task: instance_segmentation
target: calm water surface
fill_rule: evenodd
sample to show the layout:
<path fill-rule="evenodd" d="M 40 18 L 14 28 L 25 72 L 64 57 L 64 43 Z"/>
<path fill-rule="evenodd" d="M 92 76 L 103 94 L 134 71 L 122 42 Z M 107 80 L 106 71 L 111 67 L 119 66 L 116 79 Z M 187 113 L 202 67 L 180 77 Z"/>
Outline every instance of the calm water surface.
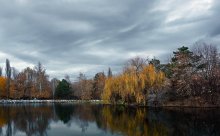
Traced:
<path fill-rule="evenodd" d="M 5 105 L 0 105 L 0 135 L 4 135 L 29 136 L 34 135 L 65 136 L 220 136 L 220 109 L 200 109 L 180 108 L 158 109 L 140 108 L 117 106 L 78 104 L 59 104 L 55 105 L 51 104 L 9 104 Z"/>

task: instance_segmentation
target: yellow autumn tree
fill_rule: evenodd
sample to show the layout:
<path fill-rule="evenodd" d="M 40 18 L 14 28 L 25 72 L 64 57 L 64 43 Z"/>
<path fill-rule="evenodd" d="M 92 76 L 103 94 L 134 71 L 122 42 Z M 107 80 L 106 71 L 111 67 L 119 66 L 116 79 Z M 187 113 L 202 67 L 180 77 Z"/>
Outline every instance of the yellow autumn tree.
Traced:
<path fill-rule="evenodd" d="M 159 71 L 158 72 L 152 64 L 149 64 L 145 65 L 140 65 L 143 67 L 137 71 L 136 67 L 131 66 L 127 66 L 122 73 L 116 76 L 111 77 L 107 79 L 106 78 L 105 87 L 101 98 L 107 102 L 116 103 L 120 101 L 123 103 L 133 103 L 146 104 L 148 94 L 150 91 L 157 92 L 161 89 L 163 85 L 165 80 L 165 76 L 163 72 Z"/>
<path fill-rule="evenodd" d="M 157 95 L 158 93 L 162 88 L 164 84 L 165 80 L 165 74 L 161 71 L 157 71 L 153 65 L 151 64 L 148 65 L 144 67 L 140 77 L 141 77 L 142 84 L 144 97 L 145 98 L 144 100 L 146 101 L 147 96 L 149 92 L 152 92 L 156 94 Z"/>

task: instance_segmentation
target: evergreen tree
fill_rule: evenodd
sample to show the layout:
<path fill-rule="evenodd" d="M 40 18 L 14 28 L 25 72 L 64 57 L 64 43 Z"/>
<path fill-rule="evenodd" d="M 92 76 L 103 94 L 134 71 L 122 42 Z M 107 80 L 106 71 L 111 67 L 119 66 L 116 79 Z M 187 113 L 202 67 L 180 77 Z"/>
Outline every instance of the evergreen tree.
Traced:
<path fill-rule="evenodd" d="M 0 76 L 2 76 L 2 67 L 0 67 Z"/>
<path fill-rule="evenodd" d="M 154 58 L 148 63 L 151 64 L 157 69 L 155 70 L 160 70 L 161 68 L 160 60 L 159 60 L 155 58 Z"/>
<path fill-rule="evenodd" d="M 71 92 L 70 83 L 69 83 L 64 79 L 60 82 L 59 83 L 55 91 L 55 96 L 58 98 L 69 98 L 69 96 Z"/>
<path fill-rule="evenodd" d="M 112 72 L 110 67 L 109 66 L 108 73 L 108 78 L 111 77 L 112 77 Z"/>
<path fill-rule="evenodd" d="M 6 88 L 7 92 L 7 98 L 11 97 L 10 96 L 10 85 L 11 75 L 11 71 L 10 62 L 7 58 L 6 61 L 6 67 L 5 72 L 6 70 L 7 84 Z"/>
<path fill-rule="evenodd" d="M 170 67 L 171 67 L 172 74 L 171 77 L 172 88 L 175 93 L 176 96 L 182 97 L 189 96 L 191 92 L 190 82 L 193 71 L 193 54 L 189 49 L 188 47 L 183 46 L 180 48 L 178 48 L 178 50 L 174 52 L 173 51 L 174 56 L 172 59 Z"/>

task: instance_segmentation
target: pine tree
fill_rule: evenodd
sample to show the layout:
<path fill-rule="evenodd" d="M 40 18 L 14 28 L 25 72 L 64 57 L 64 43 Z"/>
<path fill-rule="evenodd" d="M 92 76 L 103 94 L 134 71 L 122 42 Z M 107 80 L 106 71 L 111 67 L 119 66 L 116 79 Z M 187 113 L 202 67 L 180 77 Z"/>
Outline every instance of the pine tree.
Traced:
<path fill-rule="evenodd" d="M 2 76 L 2 67 L 0 67 L 0 76 Z"/>
<path fill-rule="evenodd" d="M 10 96 L 10 85 L 11 75 L 11 71 L 10 62 L 7 58 L 6 61 L 6 67 L 5 72 L 6 70 L 7 83 L 6 87 L 7 93 L 7 98 L 11 97 Z"/>
<path fill-rule="evenodd" d="M 60 82 L 59 83 L 55 91 L 55 96 L 58 98 L 68 98 L 70 94 L 71 88 L 70 89 L 70 84 L 64 79 Z"/>
<path fill-rule="evenodd" d="M 108 73 L 108 78 L 112 77 L 112 71 L 110 67 L 109 66 Z"/>

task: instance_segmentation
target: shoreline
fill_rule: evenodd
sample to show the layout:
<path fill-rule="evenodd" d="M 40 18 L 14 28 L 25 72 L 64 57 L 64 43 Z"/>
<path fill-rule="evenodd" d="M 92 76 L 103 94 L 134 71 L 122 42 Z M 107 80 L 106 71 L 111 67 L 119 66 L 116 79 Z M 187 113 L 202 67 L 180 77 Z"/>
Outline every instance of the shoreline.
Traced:
<path fill-rule="evenodd" d="M 26 103 L 90 103 L 99 104 L 103 104 L 103 101 L 101 100 L 63 100 L 65 99 L 61 100 L 55 100 L 50 99 L 46 100 L 0 100 L 0 104 L 11 104 Z"/>
<path fill-rule="evenodd" d="M 137 107 L 141 107 L 158 108 L 220 108 L 220 105 L 205 105 L 201 106 L 197 105 L 177 105 L 179 104 L 173 105 L 168 105 L 170 104 L 164 105 L 156 105 L 158 106 L 150 105 L 146 105 L 134 104 L 130 104 L 114 103 L 106 103 L 102 100 L 63 100 L 65 99 L 61 100 L 56 99 L 56 100 L 49 99 L 47 100 L 0 100 L 0 104 L 21 104 L 38 103 L 42 103 L 40 104 L 47 103 L 59 103 L 76 104 L 100 104 L 105 105 L 122 106 Z"/>

